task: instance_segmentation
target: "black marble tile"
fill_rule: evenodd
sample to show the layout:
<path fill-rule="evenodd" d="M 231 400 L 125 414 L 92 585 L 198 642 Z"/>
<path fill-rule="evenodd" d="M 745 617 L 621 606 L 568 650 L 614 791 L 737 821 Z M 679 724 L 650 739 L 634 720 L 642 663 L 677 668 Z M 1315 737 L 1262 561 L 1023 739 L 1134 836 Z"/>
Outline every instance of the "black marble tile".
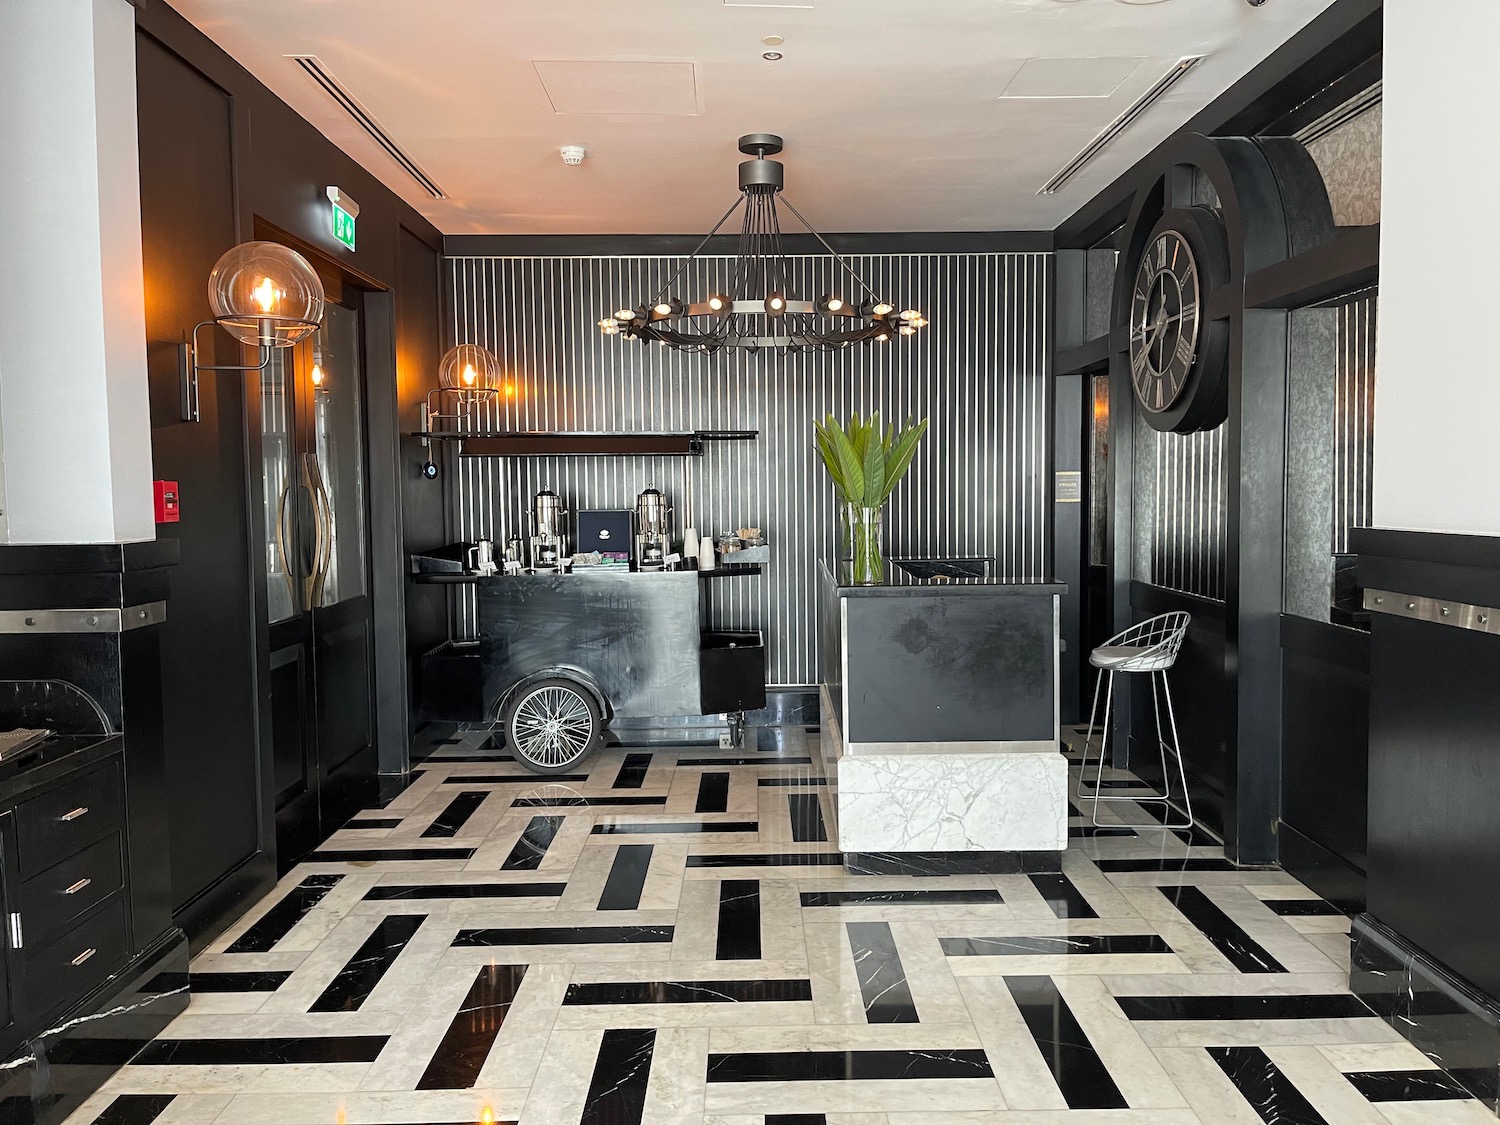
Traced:
<path fill-rule="evenodd" d="M 1026 956 L 1136 954 L 1169 954 L 1174 952 L 1163 939 L 1154 935 L 1122 935 L 1100 936 L 1084 935 L 1049 937 L 1010 936 L 1004 937 L 948 937 L 939 939 L 942 949 L 948 956 Z"/>
<path fill-rule="evenodd" d="M 393 964 L 426 919 L 426 914 L 392 914 L 382 919 L 368 938 L 308 1010 L 312 1012 L 345 1012 L 358 1010 Z"/>
<path fill-rule="evenodd" d="M 1473 1096 L 1464 1087 L 1440 1069 L 1360 1072 L 1346 1073 L 1345 1077 L 1368 1102 L 1450 1100 L 1468 1099 Z"/>
<path fill-rule="evenodd" d="M 612 1029 L 604 1031 L 583 1112 L 579 1125 L 640 1125 L 643 1116 L 653 1054 L 656 1031 L 652 1029 Z"/>
<path fill-rule="evenodd" d="M 231 993 L 276 991 L 291 975 L 291 970 L 279 971 L 201 972 L 192 972 L 190 979 L 190 990 L 195 993 Z"/>
<path fill-rule="evenodd" d="M 433 847 L 429 848 L 375 848 L 318 850 L 312 853 L 305 862 L 312 863 L 357 863 L 389 861 L 436 860 L 471 859 L 476 849 L 459 847 Z"/>
<path fill-rule="evenodd" d="M 531 772 L 524 772 L 515 774 L 485 775 L 458 775 L 445 778 L 442 784 L 527 784 L 538 785 L 562 783 L 581 783 L 589 780 L 589 774 L 558 774 L 542 776 Z"/>
<path fill-rule="evenodd" d="M 394 901 L 436 899 L 559 897 L 568 885 L 564 882 L 516 882 L 505 883 L 428 884 L 424 885 L 378 885 L 366 891 L 363 899 L 374 901 Z"/>
<path fill-rule="evenodd" d="M 599 807 L 622 806 L 663 806 L 666 802 L 666 796 L 585 797 L 577 796 L 559 796 L 557 797 L 526 797 L 518 798 L 512 802 L 514 807 Z"/>
<path fill-rule="evenodd" d="M 669 943 L 673 940 L 674 926 L 555 926 L 551 927 L 493 928 L 460 929 L 452 944 L 456 947 L 482 947 L 546 945 Z"/>
<path fill-rule="evenodd" d="M 794 842 L 826 842 L 828 838 L 820 804 L 819 794 L 814 793 L 795 793 L 787 795 L 792 834 Z"/>
<path fill-rule="evenodd" d="M 1097 838 L 1136 837 L 1137 833 L 1134 828 L 1118 825 L 1106 825 L 1102 826 L 1086 825 L 1068 827 L 1068 835 L 1072 838 Z"/>
<path fill-rule="evenodd" d="M 366 804 L 366 811 L 383 810 L 421 777 L 425 771 L 421 769 L 415 769 L 406 775 L 379 775 L 377 799 Z"/>
<path fill-rule="evenodd" d="M 1115 996 L 1115 1002 L 1128 1019 L 1140 1021 L 1152 1020 L 1201 1021 L 1376 1018 L 1374 1013 L 1355 996 L 1348 994 L 1267 994 L 1263 995 L 1239 995 Z"/>
<path fill-rule="evenodd" d="M 449 1089 L 469 1089 L 476 1084 L 482 1067 L 499 1033 L 526 972 L 525 965 L 488 964 L 481 968 L 417 1085 L 418 1090 Z"/>
<path fill-rule="evenodd" d="M 1126 1102 L 1097 1052 L 1051 978 L 1046 976 L 1005 976 L 1005 982 L 1068 1107 L 1073 1110 L 1127 1108 Z"/>
<path fill-rule="evenodd" d="M 840 866 L 843 862 L 842 854 L 835 852 L 817 852 L 813 853 L 774 853 L 703 855 L 687 856 L 686 868 L 758 867 Z"/>
<path fill-rule="evenodd" d="M 1240 867 L 1226 859 L 1207 857 L 1174 857 L 1168 858 L 1099 859 L 1092 861 L 1103 872 L 1146 872 L 1203 871 L 1237 871 L 1254 869 Z"/>
<path fill-rule="evenodd" d="M 733 821 L 701 821 L 676 823 L 619 823 L 597 824 L 592 828 L 592 834 L 604 835 L 613 834 L 704 834 L 757 832 L 760 826 L 755 822 Z"/>
<path fill-rule="evenodd" d="M 920 1022 L 907 979 L 889 923 L 884 922 L 850 922 L 845 926 L 863 999 L 867 1023 L 907 1024 Z"/>
<path fill-rule="evenodd" d="M 958 852 L 844 852 L 844 863 L 852 874 L 869 875 L 894 875 L 908 877 L 932 877 L 973 874 L 1012 874 L 1055 871 L 1060 870 L 1061 852 L 993 852 L 966 851 Z"/>
<path fill-rule="evenodd" d="M 1004 901 L 999 891 L 983 889 L 956 890 L 854 890 L 808 891 L 800 892 L 801 905 L 806 908 L 866 905 L 939 905 L 982 904 L 1001 905 Z"/>
<path fill-rule="evenodd" d="M 653 852 L 653 844 L 639 845 L 622 845 L 617 848 L 611 869 L 597 906 L 597 910 L 634 910 L 638 908 Z"/>
<path fill-rule="evenodd" d="M 1278 916 L 1287 917 L 1337 916 L 1344 916 L 1344 912 L 1334 905 L 1321 899 L 1292 899 L 1288 900 L 1262 900 L 1265 906 Z"/>
<path fill-rule="evenodd" d="M 764 1119 L 765 1125 L 827 1125 L 827 1117 L 822 1114 L 767 1114 Z"/>
<path fill-rule="evenodd" d="M 790 787 L 827 786 L 827 779 L 819 777 L 778 777 L 774 778 L 760 778 L 757 785 L 765 787 Z"/>
<path fill-rule="evenodd" d="M 700 775 L 695 812 L 701 813 L 727 812 L 727 802 L 730 780 L 729 773 L 705 773 Z"/>
<path fill-rule="evenodd" d="M 813 999 L 810 981 L 803 979 L 779 980 L 723 980 L 701 981 L 575 983 L 569 985 L 563 1001 L 563 1005 L 639 1005 L 699 1003 L 808 1002 Z"/>
<path fill-rule="evenodd" d="M 1215 947 L 1240 973 L 1286 973 L 1286 969 L 1253 939 L 1199 888 L 1194 886 L 1164 886 L 1157 888 Z"/>
<path fill-rule="evenodd" d="M 765 1082 L 851 1080 L 856 1081 L 922 1079 L 989 1079 L 995 1076 L 985 1052 L 979 1049 L 936 1050 L 783 1051 L 727 1054 L 709 1053 L 707 1069 L 707 1082 Z"/>
<path fill-rule="evenodd" d="M 464 791 L 455 796 L 422 834 L 422 838 L 446 838 L 455 836 L 489 795 L 489 791 Z"/>
<path fill-rule="evenodd" d="M 718 746 L 717 737 L 704 739 L 665 739 L 644 741 L 630 740 L 619 740 L 608 743 L 611 749 L 637 748 L 642 749 L 664 749 L 668 748 L 679 749 L 689 748 L 702 749 L 714 748 Z"/>
<path fill-rule="evenodd" d="M 305 1064 L 310 1063 L 367 1063 L 376 1060 L 390 1036 L 373 1035 L 369 1036 L 334 1036 L 264 1037 L 237 1039 L 156 1039 L 145 1045 L 131 1061 L 131 1066 L 152 1065 L 200 1065 L 204 1066 Z"/>
<path fill-rule="evenodd" d="M 689 767 L 763 766 L 778 767 L 790 765 L 811 765 L 811 758 L 804 756 L 768 756 L 762 757 L 733 757 L 680 759 L 677 764 L 681 767 Z"/>
<path fill-rule="evenodd" d="M 557 833 L 563 825 L 565 817 L 561 815 L 549 816 L 533 816 L 501 866 L 503 871 L 537 870 Z"/>
<path fill-rule="evenodd" d="M 1100 916 L 1067 875 L 1059 873 L 1029 875 L 1031 882 L 1059 919 L 1092 919 Z"/>
<path fill-rule="evenodd" d="M 783 753 L 787 748 L 787 731 L 777 727 L 761 727 L 756 730 L 756 751 L 760 753 L 773 754 Z M 797 744 L 801 746 L 802 740 L 797 739 Z"/>
<path fill-rule="evenodd" d="M 629 753 L 625 757 L 612 785 L 616 789 L 640 789 L 643 784 L 653 759 L 653 755 L 649 753 Z"/>
<path fill-rule="evenodd" d="M 1329 1125 L 1326 1120 L 1261 1048 L 1252 1046 L 1206 1047 L 1210 1055 L 1248 1103 L 1268 1125 Z"/>
<path fill-rule="evenodd" d="M 761 931 L 760 882 L 754 879 L 721 881 L 715 958 L 719 960 L 758 960 L 762 957 Z"/>
<path fill-rule="evenodd" d="M 344 827 L 348 829 L 392 829 L 400 826 L 403 822 L 403 818 L 355 818 L 348 821 Z"/>
<path fill-rule="evenodd" d="M 150 1125 L 175 1099 L 176 1094 L 119 1094 L 94 1120 L 93 1125 Z"/>
<path fill-rule="evenodd" d="M 228 953 L 268 952 L 344 877 L 339 875 L 311 875 L 304 878 L 227 948 Z"/>

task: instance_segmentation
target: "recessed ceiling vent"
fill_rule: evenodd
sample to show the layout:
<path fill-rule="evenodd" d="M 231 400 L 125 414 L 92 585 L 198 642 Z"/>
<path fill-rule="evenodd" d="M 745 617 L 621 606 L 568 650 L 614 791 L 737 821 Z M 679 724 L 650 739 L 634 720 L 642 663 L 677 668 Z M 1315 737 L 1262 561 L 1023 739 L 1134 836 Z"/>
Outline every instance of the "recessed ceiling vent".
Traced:
<path fill-rule="evenodd" d="M 1174 65 L 1057 173 L 1038 191 L 1038 195 L 1049 195 L 1057 193 L 1077 174 L 1203 60 L 1206 56 L 1186 56 Z"/>
<path fill-rule="evenodd" d="M 383 149 L 426 191 L 435 199 L 446 199 L 445 193 L 414 159 L 399 145 L 373 116 L 315 55 L 286 55 L 295 63 L 321 88 Z"/>
<path fill-rule="evenodd" d="M 1376 82 L 1353 98 L 1313 121 L 1292 135 L 1305 145 L 1328 135 L 1381 103 L 1383 99 L 1383 82 Z"/>

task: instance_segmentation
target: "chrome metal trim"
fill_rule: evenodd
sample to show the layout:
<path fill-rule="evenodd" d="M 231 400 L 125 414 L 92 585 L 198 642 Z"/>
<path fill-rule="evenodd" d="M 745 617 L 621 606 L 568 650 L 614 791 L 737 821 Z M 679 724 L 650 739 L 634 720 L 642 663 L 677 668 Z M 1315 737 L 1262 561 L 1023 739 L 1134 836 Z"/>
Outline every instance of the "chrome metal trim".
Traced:
<path fill-rule="evenodd" d="M 95 608 L 0 611 L 0 634 L 116 633 L 164 622 L 166 618 L 166 601 L 156 601 L 123 609 L 113 608 Z"/>
<path fill-rule="evenodd" d="M 17 912 L 12 912 L 8 914 L 9 934 L 9 939 L 12 950 L 20 950 L 24 948 L 24 934 L 21 914 Z"/>
<path fill-rule="evenodd" d="M 1362 606 L 1368 611 L 1491 634 L 1500 634 L 1500 608 L 1483 606 L 1375 589 L 1365 589 Z"/>

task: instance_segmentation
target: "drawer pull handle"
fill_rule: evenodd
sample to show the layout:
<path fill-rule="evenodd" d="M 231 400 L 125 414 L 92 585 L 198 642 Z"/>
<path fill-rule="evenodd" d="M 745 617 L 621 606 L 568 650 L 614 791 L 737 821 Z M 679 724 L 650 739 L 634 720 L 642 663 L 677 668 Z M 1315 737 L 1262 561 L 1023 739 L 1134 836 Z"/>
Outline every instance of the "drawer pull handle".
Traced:
<path fill-rule="evenodd" d="M 73 895 L 90 885 L 92 881 L 88 876 L 79 880 L 64 890 L 64 895 Z"/>
<path fill-rule="evenodd" d="M 90 809 L 86 806 L 80 806 L 65 814 L 59 818 L 61 822 L 69 822 L 78 818 L 88 813 Z"/>
<path fill-rule="evenodd" d="M 76 967 L 81 965 L 93 956 L 96 952 L 96 948 L 90 947 L 71 960 L 71 964 Z"/>

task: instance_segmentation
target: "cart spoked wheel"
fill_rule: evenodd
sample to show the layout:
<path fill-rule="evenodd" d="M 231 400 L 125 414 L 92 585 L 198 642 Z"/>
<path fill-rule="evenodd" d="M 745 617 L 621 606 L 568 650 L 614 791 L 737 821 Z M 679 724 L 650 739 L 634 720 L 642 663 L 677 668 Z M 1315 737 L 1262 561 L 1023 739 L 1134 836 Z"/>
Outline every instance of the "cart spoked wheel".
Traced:
<path fill-rule="evenodd" d="M 507 745 L 522 764 L 537 773 L 560 773 L 571 769 L 599 743 L 602 729 L 602 715 L 592 694 L 572 680 L 558 678 L 540 681 L 517 693 L 506 709 L 503 726 Z"/>

